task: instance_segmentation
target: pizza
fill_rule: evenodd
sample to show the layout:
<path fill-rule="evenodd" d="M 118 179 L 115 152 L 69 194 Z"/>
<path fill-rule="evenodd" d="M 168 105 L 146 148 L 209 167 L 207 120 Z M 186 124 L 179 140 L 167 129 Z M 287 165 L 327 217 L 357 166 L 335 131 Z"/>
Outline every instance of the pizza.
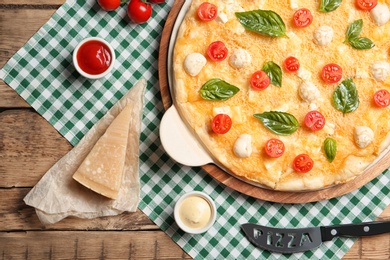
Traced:
<path fill-rule="evenodd" d="M 175 105 L 181 117 L 212 156 L 218 166 L 237 177 L 265 188 L 283 191 L 301 191 L 316 190 L 347 182 L 364 173 L 366 169 L 387 152 L 390 142 L 390 59 L 390 1 L 332 0 L 313 1 L 215 0 L 204 1 L 194 0 L 188 7 L 178 31 L 173 51 L 173 96 Z"/>

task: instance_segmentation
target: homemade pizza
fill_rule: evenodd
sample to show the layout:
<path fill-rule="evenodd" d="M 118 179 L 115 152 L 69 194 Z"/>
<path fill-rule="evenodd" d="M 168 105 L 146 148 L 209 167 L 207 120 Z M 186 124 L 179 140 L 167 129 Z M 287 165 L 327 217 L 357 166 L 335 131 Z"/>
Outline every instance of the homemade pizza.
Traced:
<path fill-rule="evenodd" d="M 179 28 L 173 52 L 173 96 L 175 105 L 182 118 L 215 160 L 220 167 L 239 178 L 270 189 L 285 191 L 303 191 L 320 189 L 353 180 L 386 153 L 390 144 L 390 21 L 390 0 L 326 0 L 306 1 L 302 0 L 278 1 L 254 0 L 211 0 L 207 1 L 194 0 L 189 7 Z"/>

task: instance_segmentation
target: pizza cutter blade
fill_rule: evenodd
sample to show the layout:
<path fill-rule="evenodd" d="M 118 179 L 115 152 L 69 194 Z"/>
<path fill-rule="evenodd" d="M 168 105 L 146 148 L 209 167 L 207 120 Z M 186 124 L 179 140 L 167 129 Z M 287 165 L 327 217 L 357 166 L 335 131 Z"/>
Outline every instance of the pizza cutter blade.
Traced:
<path fill-rule="evenodd" d="M 314 249 L 320 246 L 325 241 L 329 241 L 336 237 L 355 237 L 376 235 L 390 232 L 390 221 L 378 221 L 374 222 L 370 222 L 354 224 L 345 224 L 339 225 L 304 228 L 276 228 L 263 226 L 251 223 L 240 225 L 249 241 L 259 248 L 272 252 L 283 253 L 294 253 L 306 251 Z"/>
<path fill-rule="evenodd" d="M 165 113 L 161 121 L 160 126 L 160 138 L 163 146 L 166 152 L 176 161 L 181 164 L 188 166 L 202 166 L 213 162 L 212 158 L 209 155 L 190 131 L 181 118 L 177 110 L 173 104 Z"/>

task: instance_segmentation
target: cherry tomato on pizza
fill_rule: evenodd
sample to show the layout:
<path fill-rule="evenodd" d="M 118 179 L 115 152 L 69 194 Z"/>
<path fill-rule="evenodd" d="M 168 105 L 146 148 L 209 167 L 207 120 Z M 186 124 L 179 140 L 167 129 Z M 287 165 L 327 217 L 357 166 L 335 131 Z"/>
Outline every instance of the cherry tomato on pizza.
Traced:
<path fill-rule="evenodd" d="M 120 6 L 121 2 L 120 0 L 99 0 L 97 1 L 101 8 L 106 11 L 112 11 L 116 9 Z"/>
<path fill-rule="evenodd" d="M 390 92 L 384 89 L 382 89 L 375 92 L 374 97 L 374 103 L 375 103 L 377 107 L 383 108 L 389 106 L 390 104 Z"/>
<path fill-rule="evenodd" d="M 293 169 L 298 172 L 301 173 L 306 173 L 310 171 L 313 167 L 314 165 L 314 161 L 306 154 L 301 154 L 297 156 L 296 156 L 294 160 L 293 161 Z"/>
<path fill-rule="evenodd" d="M 329 83 L 336 83 L 341 80 L 342 76 L 342 69 L 339 65 L 334 63 L 331 63 L 324 66 L 321 72 L 321 77 L 324 82 Z"/>
<path fill-rule="evenodd" d="M 274 158 L 278 158 L 278 157 L 282 156 L 285 150 L 285 146 L 283 142 L 279 139 L 271 138 L 266 143 L 264 148 L 267 155 Z"/>
<path fill-rule="evenodd" d="M 219 114 L 215 116 L 212 121 L 212 130 L 217 134 L 224 134 L 228 132 L 231 129 L 232 125 L 232 120 L 229 115 L 225 114 Z"/>
<path fill-rule="evenodd" d="M 312 23 L 313 17 L 310 10 L 305 8 L 301 8 L 296 11 L 293 16 L 293 21 L 296 26 L 301 28 L 309 26 Z"/>
<path fill-rule="evenodd" d="M 299 70 L 300 66 L 299 60 L 296 58 L 292 56 L 287 57 L 284 62 L 284 66 L 286 70 L 286 71 L 291 72 L 295 72 Z"/>
<path fill-rule="evenodd" d="M 376 0 L 356 0 L 356 4 L 359 9 L 364 10 L 372 10 L 378 3 L 378 1 Z"/>
<path fill-rule="evenodd" d="M 314 131 L 318 131 L 324 128 L 325 124 L 325 117 L 318 111 L 315 110 L 308 112 L 305 117 L 304 120 L 305 125 L 311 130 Z"/>
<path fill-rule="evenodd" d="M 263 90 L 267 88 L 270 84 L 270 79 L 268 75 L 262 70 L 260 70 L 255 72 L 254 72 L 250 80 L 251 87 L 255 90 Z"/>
<path fill-rule="evenodd" d="M 203 2 L 198 8 L 198 9 L 197 13 L 200 20 L 208 22 L 209 21 L 211 21 L 215 19 L 217 15 L 218 9 L 214 4 L 207 2 Z"/>
<path fill-rule="evenodd" d="M 216 41 L 212 43 L 208 46 L 207 53 L 210 59 L 217 62 L 225 60 L 228 54 L 228 50 L 224 43 L 221 41 Z"/>
<path fill-rule="evenodd" d="M 128 5 L 128 13 L 127 11 L 128 16 L 132 22 L 139 24 L 145 23 L 151 16 L 152 14 L 152 8 L 150 4 L 150 3 L 145 0 L 130 0 L 130 1 Z"/>

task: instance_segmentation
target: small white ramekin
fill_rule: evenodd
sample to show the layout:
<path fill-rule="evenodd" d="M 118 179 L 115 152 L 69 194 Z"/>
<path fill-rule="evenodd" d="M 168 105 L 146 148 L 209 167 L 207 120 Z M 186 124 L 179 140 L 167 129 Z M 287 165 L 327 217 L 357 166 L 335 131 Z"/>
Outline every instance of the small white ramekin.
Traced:
<path fill-rule="evenodd" d="M 211 197 L 204 193 L 199 191 L 193 191 L 186 193 L 179 198 L 175 205 L 174 210 L 174 218 L 176 222 L 180 229 L 187 233 L 192 234 L 200 234 L 205 232 L 209 229 L 211 228 L 214 223 L 215 222 L 217 213 L 215 204 L 211 198 Z M 211 216 L 208 223 L 203 227 L 201 228 L 196 229 L 186 226 L 180 217 L 179 211 L 183 201 L 187 198 L 192 196 L 196 196 L 200 197 L 204 199 L 208 202 L 209 205 L 211 210 Z"/>
<path fill-rule="evenodd" d="M 116 59 L 116 57 L 115 52 L 110 43 L 103 39 L 98 37 L 90 37 L 83 39 L 76 47 L 73 52 L 73 63 L 76 69 L 80 74 L 86 78 L 91 79 L 99 79 L 107 75 L 113 69 Z M 78 63 L 77 58 L 77 54 L 80 48 L 84 43 L 88 41 L 93 41 L 98 41 L 104 44 L 109 48 L 111 55 L 111 63 L 109 67 L 103 73 L 97 74 L 91 74 L 87 73 L 81 69 Z"/>

